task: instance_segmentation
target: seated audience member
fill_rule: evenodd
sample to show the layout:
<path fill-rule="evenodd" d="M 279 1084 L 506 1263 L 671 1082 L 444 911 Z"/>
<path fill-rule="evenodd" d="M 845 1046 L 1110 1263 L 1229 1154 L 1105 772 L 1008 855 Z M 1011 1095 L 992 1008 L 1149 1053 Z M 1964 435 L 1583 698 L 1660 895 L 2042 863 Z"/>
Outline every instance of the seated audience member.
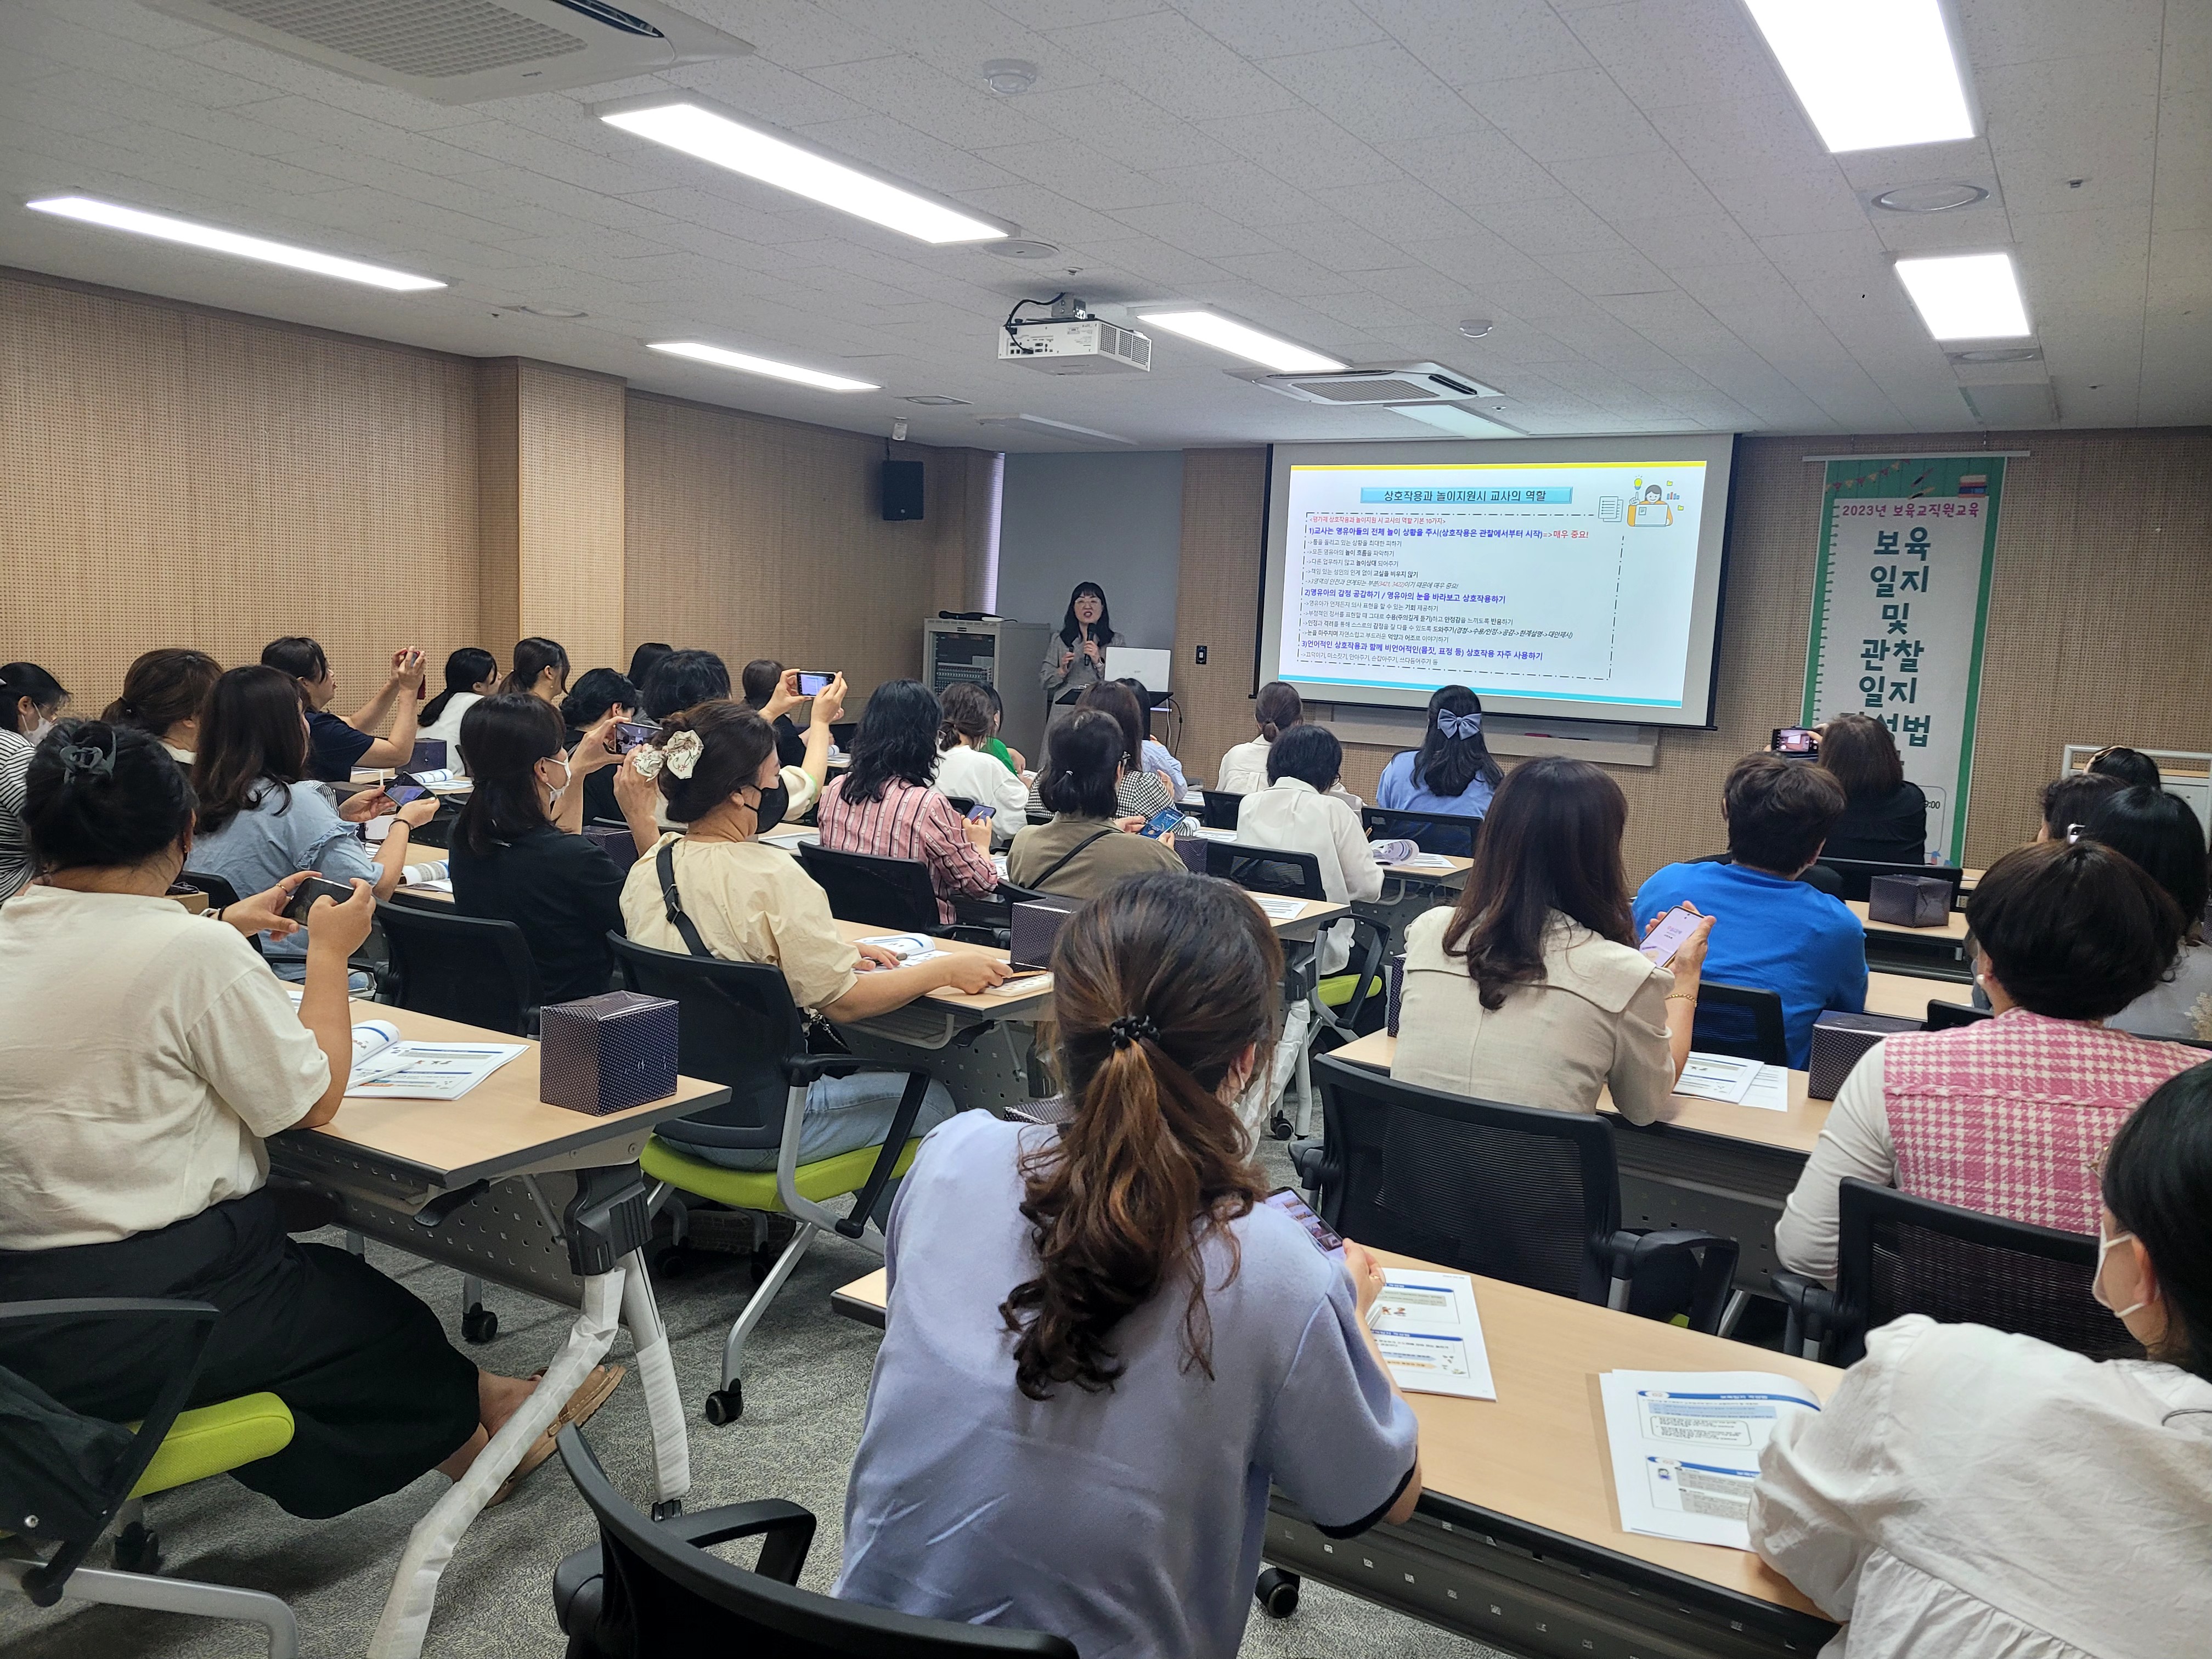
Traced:
<path fill-rule="evenodd" d="M 649 641 L 639 645 L 633 652 L 627 678 L 642 691 L 649 681 L 653 670 L 673 653 L 673 647 L 665 642 Z"/>
<path fill-rule="evenodd" d="M 125 676 L 120 696 L 101 714 L 103 721 L 127 725 L 155 737 L 188 778 L 194 760 L 200 720 L 208 696 L 222 670 L 207 653 L 187 648 L 165 648 L 147 652 L 134 660 Z"/>
<path fill-rule="evenodd" d="M 1802 1070 L 1808 1063 L 1813 1024 L 1823 1009 L 1862 1012 L 1867 985 L 1864 925 L 1842 902 L 1796 879 L 1818 858 L 1828 830 L 1844 807 L 1844 790 L 1825 769 L 1761 752 L 1740 760 L 1725 781 L 1723 802 L 1730 861 L 1681 863 L 1665 866 L 1649 878 L 1635 896 L 1634 917 L 1639 939 L 1662 913 L 1686 902 L 1717 921 L 1702 976 L 1714 982 L 1776 991 L 1782 1000 L 1790 1066 Z M 1747 1011 L 1723 1007 L 1707 1015 L 1712 1030 L 1730 1039 L 1748 1041 L 1752 1028 Z"/>
<path fill-rule="evenodd" d="M 684 650 L 670 653 L 653 670 L 650 682 L 641 685 L 647 720 L 660 723 L 670 715 L 707 702 L 730 698 L 732 687 L 726 665 L 717 654 L 705 651 Z M 842 718 L 845 682 L 841 672 L 828 690 L 815 700 L 807 735 L 806 757 L 798 765 L 781 766 L 781 781 L 787 793 L 784 820 L 794 821 L 816 807 L 827 777 L 830 726 Z M 781 690 L 769 700 L 778 714 L 796 702 L 782 701 Z"/>
<path fill-rule="evenodd" d="M 1142 682 L 1133 678 L 1125 678 L 1115 682 L 1128 690 L 1137 703 L 1142 735 L 1142 763 L 1144 769 L 1159 775 L 1170 788 L 1174 799 L 1179 802 L 1189 788 L 1181 763 L 1164 745 L 1154 740 L 1152 723 L 1154 697 Z"/>
<path fill-rule="evenodd" d="M 646 946 L 675 953 L 698 952 L 671 914 L 663 881 L 672 881 L 680 913 L 708 954 L 780 967 L 798 1006 L 842 1024 L 879 1015 L 944 986 L 977 994 L 1009 977 L 1004 964 L 979 952 L 948 951 L 905 966 L 881 947 L 845 942 L 823 892 L 788 853 L 756 839 L 782 819 L 786 789 L 777 766 L 773 730 L 757 711 L 719 699 L 670 716 L 655 745 L 633 750 L 624 767 L 654 782 L 668 817 L 683 827 L 652 845 L 629 873 L 620 901 L 628 936 Z M 879 1143 L 890 1127 L 905 1079 L 897 1074 L 865 1073 L 810 1084 L 799 1160 L 802 1164 Z M 657 1126 L 655 1133 L 691 1157 L 738 1169 L 773 1169 L 778 1153 L 727 1148 L 690 1133 L 694 1124 L 715 1126 L 725 1108 Z M 942 1083 L 932 1082 L 916 1121 L 916 1134 L 951 1115 L 953 1103 Z M 813 731 L 827 728 L 817 698 Z"/>
<path fill-rule="evenodd" d="M 954 682 L 939 696 L 942 720 L 937 740 L 939 751 L 934 779 L 935 787 L 947 795 L 962 797 L 995 809 L 995 825 L 1010 836 L 1021 825 L 1029 792 L 1020 778 L 987 749 L 996 722 L 991 702 L 983 686 L 974 682 Z"/>
<path fill-rule="evenodd" d="M 3 902 L 29 882 L 35 872 L 22 813 L 27 772 L 35 747 L 69 702 L 69 694 L 45 670 L 26 661 L 0 665 L 0 902 Z"/>
<path fill-rule="evenodd" d="M 620 821 L 623 813 L 613 791 L 616 775 L 603 760 L 577 752 L 589 729 L 604 725 L 609 729 L 592 740 L 593 745 L 614 758 L 612 723 L 638 719 L 641 698 L 636 688 L 616 669 L 597 668 L 586 672 L 560 704 L 560 718 L 565 729 L 562 745 L 577 758 L 585 821 Z"/>
<path fill-rule="evenodd" d="M 571 664 L 564 648 L 556 641 L 540 636 L 529 636 L 518 641 L 512 656 L 512 668 L 497 688 L 501 694 L 529 694 L 557 708 L 567 692 Z"/>
<path fill-rule="evenodd" d="M 294 1423 L 287 1448 L 233 1471 L 233 1478 L 301 1517 L 333 1516 L 398 1490 L 434 1468 L 456 1480 L 532 1389 L 530 1382 L 486 1374 L 454 1350 L 422 1300 L 342 1249 L 289 1239 L 267 1182 L 267 1136 L 333 1121 L 353 1063 L 347 960 L 369 933 L 373 903 L 363 884 L 343 905 L 317 900 L 298 948 L 306 978 L 297 1009 L 259 964 L 241 933 L 289 933 L 290 878 L 233 907 L 225 922 L 192 915 L 162 895 L 192 854 L 192 793 L 154 737 L 94 720 L 61 727 L 33 763 L 28 805 L 31 835 L 46 879 L 0 913 L 0 1299 L 175 1297 L 213 1304 L 222 1313 L 187 1405 L 200 1406 L 264 1389 L 283 1398 Z M 0 1363 L 76 1410 L 118 1422 L 143 1417 L 182 1358 L 182 1343 L 150 1322 L 114 1320 L 0 1329 Z M 279 683 L 295 733 L 302 723 L 292 682 L 272 669 L 245 669 Z"/>
<path fill-rule="evenodd" d="M 2097 773 L 2075 773 L 2057 779 L 2044 787 L 2039 798 L 2042 821 L 2035 839 L 2039 841 L 2064 841 L 2072 839 L 2105 799 L 2126 787 L 2116 777 Z"/>
<path fill-rule="evenodd" d="M 1077 708 L 1104 712 L 1113 718 L 1124 733 L 1124 765 L 1116 787 L 1117 810 L 1121 816 L 1146 820 L 1176 804 L 1167 783 L 1160 775 L 1145 769 L 1142 758 L 1143 727 L 1136 698 L 1119 682 L 1101 682 L 1088 687 L 1076 697 Z M 1032 814 L 1051 810 L 1040 793 L 1041 774 L 1032 780 L 1024 807 Z M 1050 767 L 1049 751 L 1061 728 L 1055 725 L 1047 737 L 1048 770 Z"/>
<path fill-rule="evenodd" d="M 466 769 L 459 744 L 460 723 L 471 706 L 496 690 L 501 676 L 494 654 L 479 647 L 463 647 L 450 653 L 444 666 L 444 689 L 422 708 L 418 721 L 417 739 L 436 739 L 447 744 L 448 769 L 459 773 Z"/>
<path fill-rule="evenodd" d="M 1844 1374 L 1821 1413 L 1784 1413 L 1764 1453 L 1748 1516 L 1753 1547 L 1832 1619 L 1847 1622 L 1850 1659 L 1981 1659 L 2202 1653 L 2212 1615 L 2212 1064 L 2167 1080 L 2118 1129 L 2090 1197 L 2100 1250 L 2092 1295 L 2118 1317 L 2150 1357 L 2101 1362 L 2025 1336 L 1908 1315 L 1869 1334 L 1866 1358 Z"/>
<path fill-rule="evenodd" d="M 288 636 L 271 642 L 261 652 L 261 664 L 292 676 L 301 684 L 307 701 L 310 733 L 310 776 L 325 782 L 346 783 L 356 768 L 398 768 L 409 764 L 417 731 L 417 695 L 426 674 L 423 653 L 411 647 L 394 653 L 387 681 L 374 697 L 347 720 L 327 712 L 338 684 L 322 646 L 308 636 Z M 383 722 L 388 713 L 392 720 L 389 735 L 378 738 L 369 729 Z"/>
<path fill-rule="evenodd" d="M 335 880 L 362 879 L 373 883 L 376 897 L 387 897 L 401 880 L 411 831 L 435 816 L 438 802 L 428 795 L 398 808 L 384 841 L 373 854 L 353 827 L 392 809 L 382 790 L 362 790 L 334 810 L 322 787 L 307 778 L 308 737 L 299 681 L 277 668 L 258 666 L 232 669 L 220 678 L 208 700 L 192 779 L 198 809 L 190 867 L 221 878 L 241 894 L 264 890 L 295 872 L 312 871 Z M 307 957 L 297 939 L 271 937 L 264 945 L 271 966 L 283 977 L 297 980 Z"/>
<path fill-rule="evenodd" d="M 1493 1102 L 1591 1114 L 1608 1085 L 1615 1109 L 1632 1123 L 1651 1122 L 1672 1091 L 1687 1056 L 1711 919 L 1695 927 L 1664 968 L 1638 951 L 1620 848 L 1628 809 L 1620 787 L 1595 765 L 1546 756 L 1522 762 L 1494 795 L 1467 884 L 1454 908 L 1432 908 L 1407 927 L 1400 1032 L 1390 1073 L 1396 1079 Z"/>
<path fill-rule="evenodd" d="M 2081 831 L 2082 838 L 2106 844 L 2132 860 L 2174 900 L 2183 921 L 2182 942 L 2173 963 L 2154 987 L 2106 1021 L 2115 1029 L 2149 1038 L 2212 1040 L 2212 946 L 2204 942 L 2209 863 L 2203 827 L 2188 804 L 2172 793 L 2140 785 L 2109 794 L 2094 807 Z"/>
<path fill-rule="evenodd" d="M 988 682 L 980 682 L 979 686 L 988 698 L 992 710 L 992 735 L 983 747 L 1010 770 L 1019 775 L 1028 773 L 1027 757 L 1006 745 L 1000 735 L 1003 724 L 1004 709 L 1003 700 L 994 685 Z"/>
<path fill-rule="evenodd" d="M 1064 1127 L 1038 1128 L 965 1112 L 933 1132 L 912 1168 L 889 1236 L 890 1313 L 848 1486 L 838 1596 L 937 1619 L 1050 1631 L 1084 1653 L 1231 1659 L 1241 1644 L 1273 1488 L 1334 1537 L 1409 1517 L 1422 1489 L 1417 1422 L 1382 1362 L 1365 1316 L 1382 1285 L 1379 1265 L 1355 1243 L 1340 1267 L 1261 1196 L 1270 1180 L 1253 1162 L 1232 1106 L 1271 1040 L 1283 959 L 1263 916 L 1226 884 L 1176 872 L 1123 880 L 1068 921 L 1054 951 L 1059 1072 L 1077 1115 Z"/>
<path fill-rule="evenodd" d="M 2095 1230 L 2097 1155 L 2127 1115 L 2164 1080 L 2203 1058 L 2198 1051 L 2108 1029 L 2105 1022 L 2149 991 L 2173 958 L 2182 921 L 2170 897 L 2134 863 L 2109 848 L 2087 839 L 2021 847 L 1999 859 L 1968 897 L 1967 917 L 1977 945 L 1976 976 L 1996 1012 L 1992 1019 L 1942 1031 L 1897 1033 L 1869 1049 L 1848 1075 L 1776 1230 L 1776 1253 L 1787 1268 L 1832 1282 L 1837 1267 L 1839 1180 L 1851 1176 L 1966 1209 L 2081 1234 Z"/>
<path fill-rule="evenodd" d="M 780 662 L 768 659 L 757 659 L 747 663 L 740 673 L 739 689 L 744 703 L 757 711 L 765 711 L 772 699 L 788 708 L 799 701 L 796 671 L 787 671 Z M 788 766 L 799 765 L 803 759 L 805 741 L 799 727 L 785 711 L 764 715 L 776 732 L 780 764 Z"/>
<path fill-rule="evenodd" d="M 1481 817 L 1504 775 L 1483 739 L 1480 697 L 1463 685 L 1441 687 L 1430 699 L 1425 736 L 1419 750 L 1401 751 L 1385 765 L 1377 790 L 1376 804 L 1383 808 Z M 1431 843 L 1431 850 L 1467 857 L 1471 848 Z"/>
<path fill-rule="evenodd" d="M 566 753 L 560 717 L 540 699 L 520 694 L 500 694 L 479 701 L 465 718 L 465 739 L 475 759 L 472 791 L 454 826 L 448 860 L 455 909 L 459 915 L 512 921 L 522 930 L 538 971 L 542 1000 L 550 1005 L 607 991 L 615 965 L 605 935 L 623 931 L 619 898 L 624 875 L 597 844 L 581 836 L 580 782 L 586 775 L 616 770 L 620 758 L 605 743 L 614 717 L 604 716 Z M 644 846 L 655 839 L 650 790 L 635 785 L 633 836 Z"/>
<path fill-rule="evenodd" d="M 1832 719 L 1821 729 L 1820 762 L 1844 788 L 1846 805 L 1826 839 L 1826 858 L 1890 863 L 1923 863 L 1925 854 L 1927 802 L 1920 787 L 1904 779 L 1902 763 L 1888 726 L 1864 714 L 1847 714 Z"/>
<path fill-rule="evenodd" d="M 989 856 L 991 832 L 988 820 L 967 820 L 931 782 L 937 763 L 941 710 L 936 696 L 917 680 L 893 680 L 880 684 L 871 696 L 854 737 L 850 767 L 826 786 L 816 818 L 823 849 L 919 861 L 927 866 L 938 898 L 939 921 L 954 921 L 953 897 L 985 897 L 995 890 L 999 877 Z"/>
<path fill-rule="evenodd" d="M 672 714 L 706 702 L 729 698 L 732 686 L 726 666 L 717 654 L 707 651 L 683 650 L 671 652 L 653 666 L 647 679 L 638 683 L 647 719 L 659 723 Z"/>
<path fill-rule="evenodd" d="M 1020 887 L 1079 898 L 1091 898 L 1122 876 L 1152 871 L 1182 871 L 1186 869 L 1170 837 L 1152 838 L 1133 833 L 1139 820 L 1121 817 L 1118 787 L 1130 748 L 1120 723 L 1102 709 L 1082 709 L 1052 730 L 1045 767 L 1034 785 L 1035 793 L 1054 815 L 1048 823 L 1026 825 L 1016 833 L 1007 854 L 1007 879 Z"/>
<path fill-rule="evenodd" d="M 70 700 L 70 695 L 51 674 L 33 663 L 20 661 L 0 665 L 0 732 L 16 733 L 34 745 L 62 715 Z"/>
<path fill-rule="evenodd" d="M 1214 787 L 1218 792 L 1249 795 L 1267 787 L 1267 757 L 1270 745 L 1283 733 L 1303 721 L 1303 701 L 1294 686 L 1275 680 L 1261 687 L 1255 702 L 1254 715 L 1260 734 L 1254 739 L 1231 747 L 1222 755 Z"/>
<path fill-rule="evenodd" d="M 2098 751 L 2087 764 L 2089 775 L 2111 776 L 2125 787 L 2161 788 L 2161 775 L 2155 763 L 2138 750 L 2113 744 Z"/>

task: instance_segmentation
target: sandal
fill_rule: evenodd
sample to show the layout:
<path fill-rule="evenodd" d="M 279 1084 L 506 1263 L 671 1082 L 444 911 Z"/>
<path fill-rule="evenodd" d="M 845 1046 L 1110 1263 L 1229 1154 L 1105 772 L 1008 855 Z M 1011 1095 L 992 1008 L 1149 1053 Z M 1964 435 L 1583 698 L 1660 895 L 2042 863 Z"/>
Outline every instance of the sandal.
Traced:
<path fill-rule="evenodd" d="M 521 1482 L 552 1455 L 557 1447 L 557 1437 L 563 1427 L 585 1424 L 605 1403 L 627 1373 L 621 1364 L 602 1364 L 596 1367 L 580 1385 L 549 1426 L 529 1448 L 505 1480 L 487 1502 L 485 1508 L 499 1506 L 510 1498 Z"/>

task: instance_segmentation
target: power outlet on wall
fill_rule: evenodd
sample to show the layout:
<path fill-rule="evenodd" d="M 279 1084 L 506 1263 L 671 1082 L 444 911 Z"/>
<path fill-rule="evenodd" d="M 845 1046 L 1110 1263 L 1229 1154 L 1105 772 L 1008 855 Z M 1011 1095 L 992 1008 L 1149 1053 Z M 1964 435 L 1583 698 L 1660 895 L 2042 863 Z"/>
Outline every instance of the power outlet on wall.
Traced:
<path fill-rule="evenodd" d="M 1195 659 L 1198 665 L 1204 665 L 1207 663 L 1209 647 L 1205 645 L 1200 645 L 1195 647 Z"/>

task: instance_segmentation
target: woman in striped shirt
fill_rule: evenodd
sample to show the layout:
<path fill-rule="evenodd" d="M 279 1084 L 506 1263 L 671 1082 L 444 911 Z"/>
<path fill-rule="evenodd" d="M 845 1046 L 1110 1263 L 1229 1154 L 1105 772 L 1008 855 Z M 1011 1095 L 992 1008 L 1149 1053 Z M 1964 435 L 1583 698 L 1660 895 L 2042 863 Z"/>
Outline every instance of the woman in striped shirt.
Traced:
<path fill-rule="evenodd" d="M 917 680 L 884 682 L 871 696 L 854 738 L 850 768 L 824 791 L 817 816 L 821 844 L 825 849 L 921 861 L 929 869 L 941 923 L 956 920 L 951 898 L 986 896 L 995 890 L 999 878 L 988 855 L 990 826 L 988 820 L 968 821 L 931 782 L 938 761 L 937 738 L 942 717 L 938 696 Z"/>

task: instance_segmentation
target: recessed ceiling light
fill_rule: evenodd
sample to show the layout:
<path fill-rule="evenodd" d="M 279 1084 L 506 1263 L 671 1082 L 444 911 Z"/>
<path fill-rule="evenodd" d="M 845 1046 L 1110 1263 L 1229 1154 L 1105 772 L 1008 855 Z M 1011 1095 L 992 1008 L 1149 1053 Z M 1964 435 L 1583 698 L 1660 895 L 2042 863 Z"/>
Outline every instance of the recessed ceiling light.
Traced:
<path fill-rule="evenodd" d="M 1032 239 L 1009 239 L 988 244 L 985 250 L 1005 258 L 1021 259 L 1040 259 L 1052 258 L 1060 252 L 1055 245 Z"/>
<path fill-rule="evenodd" d="M 1480 339 L 1487 337 L 1493 331 L 1494 324 L 1490 319 L 1467 319 L 1458 324 L 1458 331 L 1466 337 L 1471 339 Z"/>
<path fill-rule="evenodd" d="M 820 151 L 788 135 L 739 119 L 693 100 L 665 99 L 600 110 L 600 118 L 612 125 L 781 189 L 935 245 L 992 240 L 1007 236 L 1011 228 Z"/>
<path fill-rule="evenodd" d="M 987 85 L 994 93 L 1007 96 L 1017 95 L 1028 90 L 1036 82 L 1038 73 L 1037 64 L 1025 60 L 1001 58 L 985 62 L 981 71 Z"/>
<path fill-rule="evenodd" d="M 822 390 L 845 392 L 881 389 L 875 384 L 694 342 L 648 343 L 649 349 L 735 370 L 774 378 Z"/>
<path fill-rule="evenodd" d="M 1972 349 L 1949 352 L 1946 355 L 1954 363 L 1983 365 L 2039 361 L 2043 354 L 2038 346 Z"/>
<path fill-rule="evenodd" d="M 1458 405 L 1443 404 L 1430 406 L 1393 406 L 1392 412 L 1456 435 L 1474 437 L 1521 436 L 1521 432 Z"/>
<path fill-rule="evenodd" d="M 1206 308 L 1139 312 L 1138 321 L 1156 326 L 1279 373 L 1334 373 L 1345 369 L 1348 365 L 1307 347 L 1263 331 Z"/>
<path fill-rule="evenodd" d="M 1990 191 L 1984 187 L 1963 182 L 1935 182 L 1899 186 L 1872 197 L 1871 205 L 1885 210 L 1904 213 L 1930 214 L 1973 205 L 1989 198 Z"/>
<path fill-rule="evenodd" d="M 1938 0 L 1744 0 L 1824 143 L 1834 154 L 1973 137 L 1974 126 L 1958 58 Z"/>
<path fill-rule="evenodd" d="M 1895 269 L 1936 340 L 2010 338 L 2032 333 L 2010 254 L 1992 253 L 1899 259 Z"/>
<path fill-rule="evenodd" d="M 971 401 L 951 397 L 938 395 L 915 395 L 904 397 L 902 400 L 913 404 L 933 407 L 961 406 L 969 406 Z"/>
<path fill-rule="evenodd" d="M 94 225 L 401 292 L 420 291 L 447 287 L 442 281 L 87 197 L 71 195 L 33 200 L 24 204 L 33 210 Z"/>

